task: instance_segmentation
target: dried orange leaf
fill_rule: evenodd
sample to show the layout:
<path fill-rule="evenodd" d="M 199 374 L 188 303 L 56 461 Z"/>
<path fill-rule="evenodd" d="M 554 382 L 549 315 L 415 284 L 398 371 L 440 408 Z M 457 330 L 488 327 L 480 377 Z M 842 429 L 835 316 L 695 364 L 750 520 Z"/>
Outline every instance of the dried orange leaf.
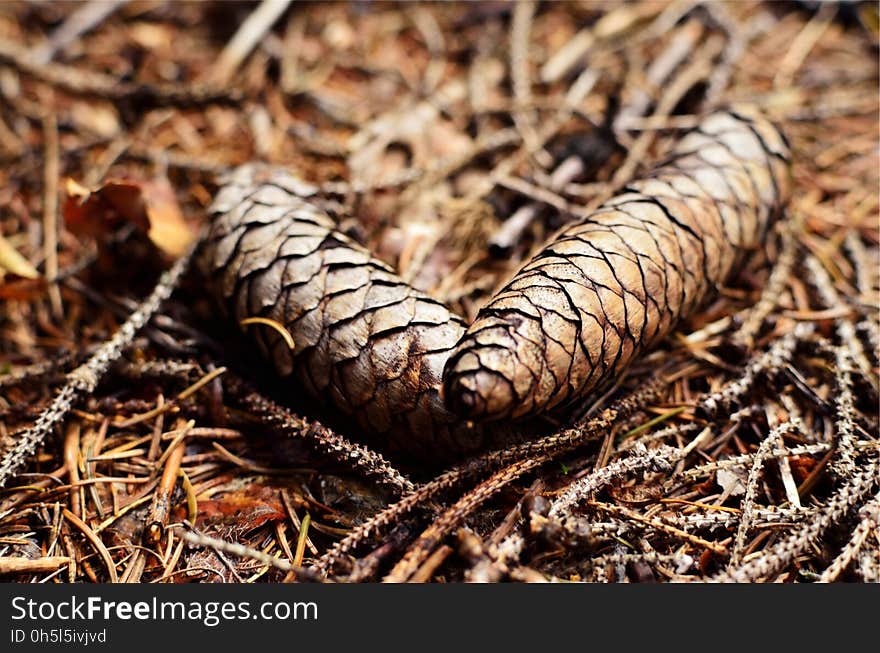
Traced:
<path fill-rule="evenodd" d="M 285 521 L 287 514 L 276 490 L 257 483 L 251 483 L 246 486 L 226 493 L 221 497 L 202 500 L 199 503 L 199 526 L 233 524 L 243 532 L 248 532 L 270 521 Z"/>
<path fill-rule="evenodd" d="M 132 222 L 145 231 L 150 227 L 142 196 L 141 186 L 134 182 L 111 180 L 95 190 L 89 190 L 71 179 L 67 179 L 65 185 L 67 196 L 63 209 L 66 224 L 73 233 L 97 236 L 108 231 L 121 220 Z"/>
<path fill-rule="evenodd" d="M 155 245 L 168 254 L 176 257 L 184 253 L 195 237 L 195 233 L 185 220 L 178 203 L 173 189 L 168 180 L 163 177 L 144 184 L 147 214 L 150 226 L 148 236 Z"/>
<path fill-rule="evenodd" d="M 169 182 L 165 178 L 146 182 L 138 182 L 126 180 L 108 180 L 100 188 L 90 191 L 71 179 L 67 179 L 65 183 L 67 198 L 64 205 L 64 214 L 68 227 L 75 233 L 96 236 L 104 232 L 121 220 L 135 224 L 139 229 L 147 233 L 152 242 L 164 252 L 172 256 L 180 256 L 195 237 L 194 232 L 185 221 Z"/>
<path fill-rule="evenodd" d="M 32 301 L 44 295 L 48 284 L 43 276 L 35 279 L 25 278 L 7 282 L 0 283 L 0 300 Z"/>

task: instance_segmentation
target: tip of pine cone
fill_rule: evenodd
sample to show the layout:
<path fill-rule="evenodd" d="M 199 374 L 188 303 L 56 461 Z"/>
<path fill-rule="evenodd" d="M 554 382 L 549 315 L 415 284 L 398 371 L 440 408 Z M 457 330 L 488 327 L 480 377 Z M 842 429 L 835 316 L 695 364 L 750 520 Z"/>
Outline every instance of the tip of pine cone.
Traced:
<path fill-rule="evenodd" d="M 449 410 L 460 417 L 475 421 L 487 421 L 499 419 L 509 416 L 516 403 L 516 397 L 510 384 L 501 374 L 488 370 L 478 370 L 462 373 L 452 372 L 448 377 L 443 389 L 444 402 Z"/>

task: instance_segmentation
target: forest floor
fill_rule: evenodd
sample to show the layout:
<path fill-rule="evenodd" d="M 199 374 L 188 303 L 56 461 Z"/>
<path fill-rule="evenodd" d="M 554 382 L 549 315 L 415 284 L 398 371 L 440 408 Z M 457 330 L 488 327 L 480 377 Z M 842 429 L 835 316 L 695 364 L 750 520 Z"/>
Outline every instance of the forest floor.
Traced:
<path fill-rule="evenodd" d="M 715 2 L 383 4 L 134 1 L 0 4 L 0 515 L 0 579 L 24 582 L 413 581 L 763 582 L 880 581 L 880 441 L 878 437 L 878 355 L 880 351 L 880 119 L 877 3 Z M 703 112 L 741 102 L 756 104 L 780 125 L 792 145 L 792 200 L 763 250 L 712 302 L 636 364 L 572 426 L 523 448 L 483 454 L 444 470 L 405 460 L 372 458 L 358 434 L 289 387 L 280 387 L 232 325 L 224 324 L 198 273 L 184 266 L 224 171 L 253 159 L 287 167 L 337 200 L 343 229 L 397 269 L 402 277 L 470 320 L 496 287 L 579 207 L 590 207 L 651 166 Z M 584 159 L 580 176 L 559 182 L 557 166 L 573 152 Z M 528 205 L 531 220 L 505 221 Z"/>

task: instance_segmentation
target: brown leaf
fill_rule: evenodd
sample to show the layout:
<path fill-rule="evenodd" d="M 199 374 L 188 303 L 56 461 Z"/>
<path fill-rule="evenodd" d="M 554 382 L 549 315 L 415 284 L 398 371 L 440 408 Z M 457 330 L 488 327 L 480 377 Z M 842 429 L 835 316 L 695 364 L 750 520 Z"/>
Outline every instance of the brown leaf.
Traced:
<path fill-rule="evenodd" d="M 48 284 L 43 276 L 35 279 L 19 279 L 3 283 L 0 283 L 0 300 L 33 301 L 44 294 Z"/>
<path fill-rule="evenodd" d="M 662 486 L 655 482 L 648 482 L 634 485 L 616 486 L 609 489 L 609 493 L 616 501 L 634 505 L 642 505 L 656 501 L 662 494 Z"/>
<path fill-rule="evenodd" d="M 199 524 L 222 524 L 233 525 L 243 533 L 249 532 L 270 521 L 280 521 L 288 518 L 277 490 L 257 484 L 252 484 L 247 487 L 229 492 L 218 498 L 199 501 Z"/>
<path fill-rule="evenodd" d="M 810 456 L 795 456 L 790 459 L 790 465 L 792 473 L 797 483 L 799 484 L 804 482 L 815 468 L 818 462 Z"/>
<path fill-rule="evenodd" d="M 121 221 L 131 222 L 148 235 L 151 241 L 163 252 L 175 257 L 183 253 L 195 237 L 194 231 L 185 221 L 169 181 L 163 177 L 149 181 L 141 182 L 129 180 L 108 180 L 98 189 L 90 191 L 71 179 L 67 179 L 65 184 L 67 195 L 64 205 L 64 216 L 70 230 L 75 233 L 96 236 L 106 232 Z"/>

